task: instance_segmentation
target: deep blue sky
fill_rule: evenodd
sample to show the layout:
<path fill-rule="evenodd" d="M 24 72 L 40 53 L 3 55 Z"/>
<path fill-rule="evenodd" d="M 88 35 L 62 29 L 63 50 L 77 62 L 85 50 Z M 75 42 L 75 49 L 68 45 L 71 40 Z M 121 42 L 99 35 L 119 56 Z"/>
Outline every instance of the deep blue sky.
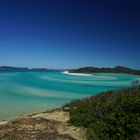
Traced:
<path fill-rule="evenodd" d="M 133 68 L 140 69 L 140 4 L 139 0 L 0 0 L 0 65 L 35 67 L 60 68 L 75 68 L 87 66 L 112 67 L 116 65 L 124 65 Z"/>

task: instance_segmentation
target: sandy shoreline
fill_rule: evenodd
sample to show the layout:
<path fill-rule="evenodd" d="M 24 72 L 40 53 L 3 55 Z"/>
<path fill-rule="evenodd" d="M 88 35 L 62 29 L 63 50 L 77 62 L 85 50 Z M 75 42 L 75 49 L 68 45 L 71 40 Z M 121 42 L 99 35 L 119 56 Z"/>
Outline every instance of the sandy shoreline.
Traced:
<path fill-rule="evenodd" d="M 25 117 L 31 116 L 38 115 L 45 113 L 53 112 L 57 110 L 60 110 L 61 108 L 60 106 L 59 108 L 55 108 L 44 110 L 40 112 L 39 111 L 35 112 L 30 112 L 25 114 L 21 114 L 11 118 L 3 120 L 0 120 L 0 125 L 5 124 L 11 121 Z"/>
<path fill-rule="evenodd" d="M 40 138 L 41 136 L 42 140 L 51 140 L 51 139 L 56 140 L 60 138 L 60 139 L 65 140 L 65 139 L 70 140 L 85 140 L 85 129 L 83 128 L 76 127 L 68 124 L 69 116 L 69 112 L 64 111 L 63 108 L 57 108 L 59 109 L 54 109 L 49 111 L 36 113 L 31 114 L 27 115 L 20 116 L 15 119 L 10 120 L 6 121 L 1 121 L 0 124 L 0 139 L 4 137 L 2 136 L 4 135 L 5 136 L 4 138 L 7 139 L 11 138 L 12 137 L 16 139 L 14 140 L 17 140 L 17 137 L 22 139 L 22 138 L 34 140 L 33 138 L 34 136 L 37 140 L 39 136 Z M 12 131 L 12 135 L 11 133 Z M 43 136 L 42 134 L 43 132 Z M 47 139 L 46 138 L 47 135 Z"/>
<path fill-rule="evenodd" d="M 17 115 L 19 116 L 9 119 L 5 120 L 1 120 L 0 122 L 0 126 L 1 124 L 5 124 L 11 121 L 22 118 L 27 117 L 36 117 L 34 116 L 39 117 L 45 117 L 46 114 L 48 117 L 53 119 L 53 120 L 57 120 L 52 118 L 54 117 L 54 118 L 57 116 L 53 115 L 55 116 L 51 116 L 49 117 L 49 114 L 54 114 L 52 113 L 56 114 L 54 113 L 59 112 L 61 114 L 62 112 L 62 115 L 64 111 L 63 111 L 62 107 L 58 107 L 60 108 L 49 109 L 45 111 L 37 112 L 36 112 L 25 114 Z"/>
<path fill-rule="evenodd" d="M 0 125 L 5 124 L 9 122 L 9 120 L 7 121 L 0 121 Z"/>
<path fill-rule="evenodd" d="M 91 74 L 79 73 L 72 73 L 68 71 L 66 71 L 62 72 L 65 74 L 78 76 L 93 76 Z"/>

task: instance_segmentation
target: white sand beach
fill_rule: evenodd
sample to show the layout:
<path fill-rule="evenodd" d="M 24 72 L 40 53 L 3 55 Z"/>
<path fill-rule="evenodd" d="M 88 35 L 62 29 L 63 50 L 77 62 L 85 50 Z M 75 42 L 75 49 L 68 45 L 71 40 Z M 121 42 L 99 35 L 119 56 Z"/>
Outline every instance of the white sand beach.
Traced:
<path fill-rule="evenodd" d="M 78 73 L 70 73 L 69 71 L 65 71 L 62 73 L 66 74 L 78 76 L 93 76 L 90 74 Z"/>

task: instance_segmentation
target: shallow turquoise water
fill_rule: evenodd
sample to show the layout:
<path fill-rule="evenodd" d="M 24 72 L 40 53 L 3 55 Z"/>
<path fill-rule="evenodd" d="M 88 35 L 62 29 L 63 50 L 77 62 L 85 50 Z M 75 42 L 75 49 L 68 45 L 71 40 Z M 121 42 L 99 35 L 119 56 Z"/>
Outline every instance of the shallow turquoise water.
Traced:
<path fill-rule="evenodd" d="M 0 120 L 5 120 L 14 118 L 20 115 L 36 112 L 44 111 L 50 109 L 51 109 L 62 106 L 64 104 L 74 99 L 84 98 L 85 97 L 89 96 L 94 95 L 103 91 L 118 89 L 125 88 L 131 86 L 131 83 L 133 80 L 140 79 L 140 76 L 123 74 L 103 74 L 105 73 L 86 75 L 72 75 L 66 74 L 62 72 L 1 72 L 0 75 Z"/>

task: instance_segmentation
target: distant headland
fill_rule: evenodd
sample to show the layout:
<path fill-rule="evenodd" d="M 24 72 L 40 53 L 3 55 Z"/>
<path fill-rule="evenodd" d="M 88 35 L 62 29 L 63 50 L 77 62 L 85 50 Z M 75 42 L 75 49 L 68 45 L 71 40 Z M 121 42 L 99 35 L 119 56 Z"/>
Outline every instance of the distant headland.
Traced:
<path fill-rule="evenodd" d="M 5 66 L 0 66 L 0 71 L 46 71 L 49 69 L 43 68 L 32 68 L 32 69 L 25 67 L 19 67 Z"/>
<path fill-rule="evenodd" d="M 68 69 L 66 70 L 70 73 L 124 73 L 129 74 L 140 75 L 140 70 L 136 70 L 122 66 L 115 66 L 117 67 L 110 68 L 106 68 L 102 67 L 104 68 L 92 67 L 85 67 L 77 69 Z M 56 71 L 55 69 L 39 68 L 33 68 L 21 67 L 5 66 L 0 66 L 0 71 L 47 71 L 51 70 L 52 71 Z"/>
<path fill-rule="evenodd" d="M 122 73 L 131 74 L 140 75 L 140 70 L 136 70 L 132 69 L 122 66 L 117 66 L 113 68 L 105 68 L 91 67 L 86 67 L 77 69 L 69 70 L 70 73 Z"/>

